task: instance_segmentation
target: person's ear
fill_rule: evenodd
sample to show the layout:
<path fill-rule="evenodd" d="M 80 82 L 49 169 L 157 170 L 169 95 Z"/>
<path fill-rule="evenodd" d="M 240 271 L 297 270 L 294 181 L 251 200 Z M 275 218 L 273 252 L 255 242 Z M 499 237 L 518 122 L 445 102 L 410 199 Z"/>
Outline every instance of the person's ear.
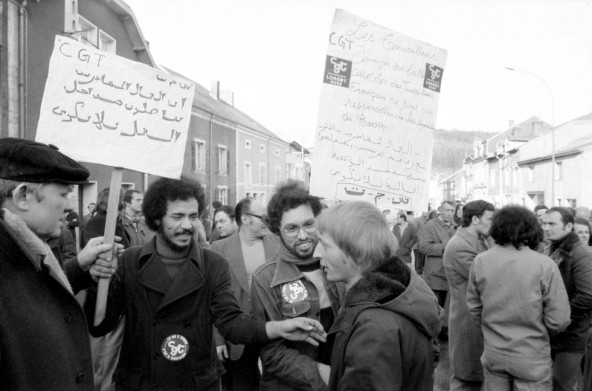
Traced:
<path fill-rule="evenodd" d="M 11 199 L 13 203 L 19 210 L 24 211 L 29 210 L 30 206 L 31 199 L 35 196 L 32 192 L 31 193 L 25 183 L 21 183 L 12 191 L 12 195 Z"/>
<path fill-rule="evenodd" d="M 249 225 L 250 222 L 249 217 L 248 215 L 244 214 L 242 215 L 241 216 L 242 225 Z"/>
<path fill-rule="evenodd" d="M 574 224 L 570 222 L 566 224 L 566 230 L 569 232 L 573 231 L 574 225 Z"/>

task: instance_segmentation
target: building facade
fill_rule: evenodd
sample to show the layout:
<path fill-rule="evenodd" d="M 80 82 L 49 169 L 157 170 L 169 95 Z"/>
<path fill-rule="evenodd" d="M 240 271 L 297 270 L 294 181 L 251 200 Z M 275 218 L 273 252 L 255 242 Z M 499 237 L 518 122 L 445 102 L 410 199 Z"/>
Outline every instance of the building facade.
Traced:
<path fill-rule="evenodd" d="M 464 160 L 463 166 L 464 170 L 464 181 L 459 180 L 466 189 L 466 201 L 481 199 L 488 201 L 498 207 L 512 203 L 521 204 L 524 197 L 523 190 L 520 185 L 520 173 L 517 154 L 520 148 L 525 145 L 531 140 L 547 132 L 551 129 L 550 125 L 534 116 L 516 125 L 511 124 L 508 129 L 493 136 L 486 140 L 475 139 L 472 154 Z"/>
<path fill-rule="evenodd" d="M 0 0 L 0 137 L 17 137 L 34 139 L 50 60 L 56 35 L 65 35 L 91 46 L 152 67 L 156 65 L 131 8 L 121 0 L 49 0 L 37 1 L 15 0 Z M 218 200 L 226 204 L 233 204 L 246 195 L 267 201 L 276 182 L 286 179 L 286 155 L 290 145 L 221 98 L 218 91 L 211 92 L 196 83 L 196 88 L 184 157 L 183 175 L 199 180 L 205 188 L 208 201 Z M 80 211 L 86 212 L 86 205 L 96 200 L 97 192 L 109 186 L 112 168 L 95 164 L 83 163 L 91 173 L 88 184 L 79 186 L 73 194 L 73 199 L 78 203 Z M 125 169 L 123 173 L 122 184 L 123 189 L 135 188 L 143 191 L 154 178 L 142 173 Z"/>

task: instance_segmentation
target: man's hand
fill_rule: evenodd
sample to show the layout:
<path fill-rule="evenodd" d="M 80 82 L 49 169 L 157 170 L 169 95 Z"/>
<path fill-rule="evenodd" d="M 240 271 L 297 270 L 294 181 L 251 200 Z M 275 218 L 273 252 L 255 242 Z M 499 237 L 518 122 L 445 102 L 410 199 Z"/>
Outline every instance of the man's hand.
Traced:
<path fill-rule="evenodd" d="M 123 245 L 115 243 L 114 245 L 108 244 L 104 244 L 104 237 L 97 237 L 89 240 L 86 246 L 82 249 L 78 255 L 78 261 L 80 266 L 83 270 L 88 271 L 90 267 L 98 258 L 107 259 L 112 256 L 112 249 L 118 253 L 123 251 Z"/>
<path fill-rule="evenodd" d="M 216 346 L 217 354 L 218 358 L 221 362 L 225 362 L 228 358 L 229 356 L 228 352 L 228 348 L 226 344 L 222 345 L 220 345 Z"/>
<path fill-rule="evenodd" d="M 89 273 L 95 282 L 98 282 L 98 278 L 111 278 L 116 271 L 118 262 L 117 257 L 114 257 L 110 260 L 100 258 L 95 261 L 90 268 Z"/>
<path fill-rule="evenodd" d="M 318 370 L 321 377 L 325 384 L 327 385 L 329 384 L 330 376 L 330 366 L 325 364 L 319 363 L 317 363 Z"/>
<path fill-rule="evenodd" d="M 305 341 L 314 346 L 318 346 L 319 342 L 326 342 L 326 333 L 320 323 L 316 320 L 304 317 L 297 317 L 299 318 L 288 319 L 281 321 L 271 321 L 266 323 L 266 328 L 267 334 L 271 339 L 275 339 L 279 337 L 293 341 Z"/>

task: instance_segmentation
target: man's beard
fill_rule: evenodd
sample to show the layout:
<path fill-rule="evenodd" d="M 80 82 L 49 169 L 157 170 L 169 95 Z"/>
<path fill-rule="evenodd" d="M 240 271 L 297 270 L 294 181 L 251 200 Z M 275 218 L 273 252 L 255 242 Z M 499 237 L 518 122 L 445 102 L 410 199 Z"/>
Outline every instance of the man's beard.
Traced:
<path fill-rule="evenodd" d="M 292 254 L 296 257 L 302 260 L 305 260 L 310 258 L 313 256 L 315 248 L 316 248 L 316 244 L 314 239 L 309 238 L 305 240 L 299 240 L 292 245 L 293 246 L 288 246 L 280 234 L 280 238 L 282 242 L 282 245 Z M 308 253 L 306 254 L 299 253 L 296 249 L 297 244 L 305 243 L 306 242 L 311 242 L 312 244 Z"/>
<path fill-rule="evenodd" d="M 164 232 L 164 230 L 161 225 L 158 229 L 158 234 L 159 232 L 160 236 L 168 247 L 175 251 L 182 251 L 187 249 L 191 244 L 191 242 L 189 242 L 189 244 L 185 246 L 180 246 L 173 242 Z M 187 230 L 183 230 L 179 233 L 175 233 L 175 236 L 180 236 L 188 233 L 193 237 L 194 233 L 194 229 L 191 229 Z"/>

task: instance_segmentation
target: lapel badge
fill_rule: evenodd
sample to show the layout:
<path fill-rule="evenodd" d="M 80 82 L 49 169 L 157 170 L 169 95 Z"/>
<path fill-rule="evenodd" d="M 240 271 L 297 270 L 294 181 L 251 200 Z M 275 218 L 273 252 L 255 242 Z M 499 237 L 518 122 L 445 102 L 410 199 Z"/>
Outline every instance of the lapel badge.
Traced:
<path fill-rule="evenodd" d="M 187 339 L 183 336 L 179 334 L 173 334 L 166 338 L 162 344 L 161 349 L 163 355 L 167 360 L 172 361 L 178 361 L 184 359 L 187 355 L 189 348 L 189 344 Z"/>
<path fill-rule="evenodd" d="M 282 285 L 281 290 L 283 300 L 288 303 L 292 303 L 305 300 L 308 298 L 308 294 L 307 290 L 301 280 L 296 280 L 298 281 L 287 283 Z"/>

